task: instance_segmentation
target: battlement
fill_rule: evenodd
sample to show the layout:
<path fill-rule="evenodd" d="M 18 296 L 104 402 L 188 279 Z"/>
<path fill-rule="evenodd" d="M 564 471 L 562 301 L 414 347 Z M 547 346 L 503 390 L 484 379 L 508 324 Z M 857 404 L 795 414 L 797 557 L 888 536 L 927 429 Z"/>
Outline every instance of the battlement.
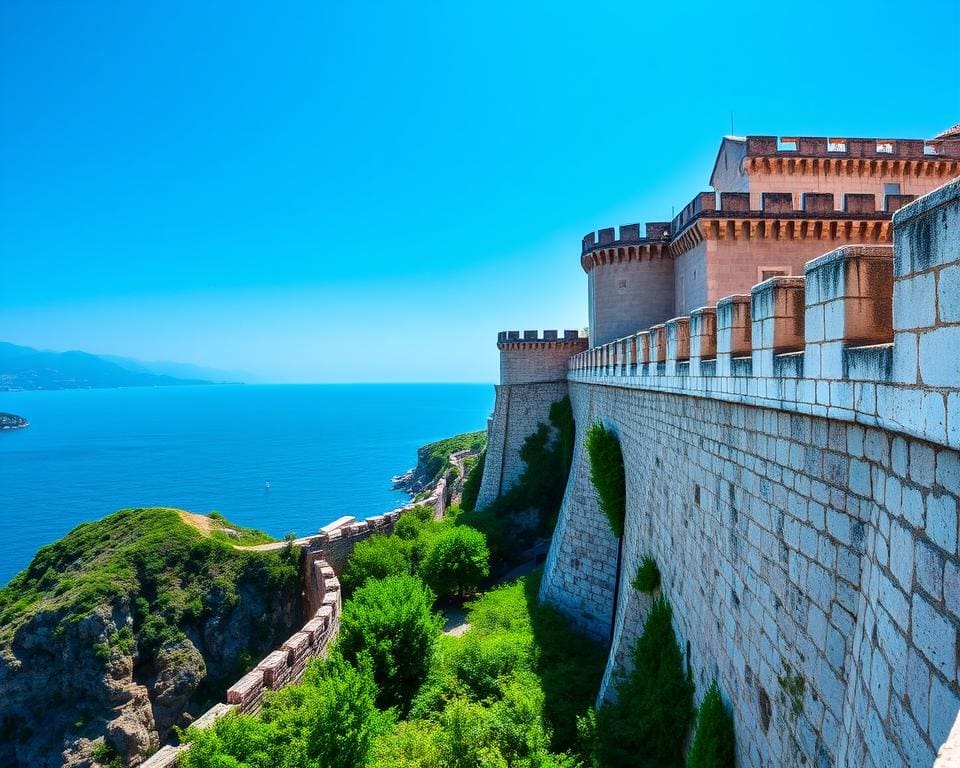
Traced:
<path fill-rule="evenodd" d="M 815 158 L 928 159 L 939 157 L 960 157 L 960 153 L 948 147 L 938 146 L 938 142 L 914 139 L 870 138 L 746 136 L 746 157 L 804 157 Z"/>
<path fill-rule="evenodd" d="M 570 361 L 571 379 L 698 395 L 880 426 L 960 449 L 960 368 L 955 350 L 960 349 L 960 223 L 960 179 L 899 210 L 895 217 L 895 249 L 888 246 L 843 246 L 807 263 L 804 276 L 774 277 L 754 286 L 749 296 L 737 295 L 667 322 L 577 354 Z M 763 200 L 779 209 L 788 206 L 786 198 L 768 193 Z"/>
<path fill-rule="evenodd" d="M 671 231 L 678 234 L 698 219 L 707 217 L 716 218 L 823 218 L 846 219 L 852 217 L 885 220 L 893 213 L 916 199 L 916 195 L 890 194 L 883 196 L 884 206 L 882 211 L 876 210 L 876 197 L 872 194 L 855 193 L 843 194 L 839 198 L 832 193 L 796 193 L 788 191 L 765 191 L 760 194 L 760 207 L 755 209 L 751 205 L 751 197 L 749 192 L 701 192 L 672 220 Z"/>
<path fill-rule="evenodd" d="M 535 345 L 544 345 L 573 342 L 578 342 L 586 337 L 581 337 L 580 332 L 576 330 L 565 330 L 561 333 L 557 330 L 545 330 L 541 333 L 536 330 L 525 330 L 521 331 L 502 331 L 498 333 L 497 343 L 499 348 L 503 349 L 517 345 Z M 519 349 L 528 347 L 515 347 Z"/>
<path fill-rule="evenodd" d="M 670 222 L 645 223 L 643 237 L 640 233 L 641 224 L 628 224 L 622 225 L 618 228 L 611 227 L 588 233 L 582 240 L 582 253 L 586 254 L 593 250 L 613 245 L 634 245 L 648 243 L 652 244 L 661 243 L 670 239 Z"/>

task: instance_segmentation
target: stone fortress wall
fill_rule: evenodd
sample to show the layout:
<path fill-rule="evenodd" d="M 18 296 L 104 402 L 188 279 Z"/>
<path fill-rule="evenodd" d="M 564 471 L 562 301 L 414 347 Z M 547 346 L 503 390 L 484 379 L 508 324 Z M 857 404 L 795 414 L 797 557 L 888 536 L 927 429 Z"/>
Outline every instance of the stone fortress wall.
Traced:
<path fill-rule="evenodd" d="M 317 535 L 296 540 L 293 544 L 301 549 L 304 595 L 309 620 L 276 650 L 272 651 L 252 669 L 226 691 L 226 703 L 217 703 L 194 722 L 199 727 L 208 727 L 221 717 L 229 713 L 254 714 L 261 708 L 266 693 L 300 681 L 310 660 L 326 654 L 338 635 L 341 610 L 341 590 L 338 576 L 357 543 L 377 533 L 391 533 L 400 512 L 395 510 L 359 521 L 352 517 L 343 517 L 323 527 Z M 140 768 L 176 768 L 181 751 L 189 747 L 167 745 L 143 762 Z M 259 549 L 277 549 L 287 546 L 284 541 L 269 545 L 261 545 Z"/>
<path fill-rule="evenodd" d="M 673 605 L 676 631 L 693 667 L 699 696 L 716 676 L 735 718 L 740 766 L 931 765 L 959 710 L 960 592 L 957 512 L 960 480 L 960 180 L 902 209 L 894 218 L 894 246 L 845 246 L 807 264 L 804 277 L 777 277 L 691 314 L 577 354 L 570 361 L 569 390 L 579 431 L 574 463 L 546 567 L 540 595 L 597 638 L 612 643 L 603 696 L 610 694 L 611 670 L 623 668 L 627 649 L 641 630 L 649 600 L 628 586 L 643 555 L 655 556 L 663 576 L 663 591 Z M 618 545 L 597 507 L 582 442 L 587 426 L 598 418 L 620 436 L 626 466 L 628 507 L 618 586 Z"/>
<path fill-rule="evenodd" d="M 535 431 L 539 423 L 548 421 L 550 406 L 567 395 L 567 369 L 570 356 L 586 349 L 588 341 L 575 330 L 560 332 L 549 330 L 540 335 L 536 330 L 501 332 L 497 340 L 501 355 L 501 383 L 497 386 L 494 412 L 488 424 L 485 467 L 477 502 L 478 508 L 484 508 L 515 484 L 523 468 L 519 452 L 524 439 Z"/>

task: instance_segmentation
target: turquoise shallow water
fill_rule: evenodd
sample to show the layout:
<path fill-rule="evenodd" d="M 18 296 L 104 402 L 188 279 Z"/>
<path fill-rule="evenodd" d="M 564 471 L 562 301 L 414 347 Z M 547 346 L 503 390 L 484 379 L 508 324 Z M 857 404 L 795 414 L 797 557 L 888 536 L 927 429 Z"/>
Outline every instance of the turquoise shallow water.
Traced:
<path fill-rule="evenodd" d="M 414 465 L 418 446 L 463 431 L 482 429 L 493 406 L 494 388 L 489 384 L 417 385 L 238 385 L 0 393 L 0 409 L 28 418 L 30 428 L 0 432 L 0 585 L 27 565 L 38 547 L 56 540 L 80 522 L 99 518 L 119 508 L 156 505 L 178 507 L 201 513 L 217 510 L 239 524 L 260 528 L 277 537 L 291 531 L 303 535 L 342 515 L 365 517 L 405 503 L 406 496 L 390 489 L 390 478 Z"/>

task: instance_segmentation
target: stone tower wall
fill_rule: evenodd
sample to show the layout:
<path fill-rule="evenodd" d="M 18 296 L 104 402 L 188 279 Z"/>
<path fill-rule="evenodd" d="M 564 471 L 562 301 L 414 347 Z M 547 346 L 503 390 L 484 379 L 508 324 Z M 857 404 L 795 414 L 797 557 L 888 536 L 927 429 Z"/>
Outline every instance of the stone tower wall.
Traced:
<path fill-rule="evenodd" d="M 569 390 L 580 437 L 597 418 L 620 436 L 627 472 L 627 519 L 617 582 L 617 544 L 596 505 L 582 444 L 578 448 L 543 579 L 541 596 L 599 639 L 612 639 L 604 692 L 609 694 L 612 670 L 622 668 L 650 603 L 629 586 L 643 555 L 655 556 L 663 575 L 663 591 L 673 604 L 675 630 L 693 668 L 699 698 L 715 676 L 734 714 L 739 766 L 931 765 L 960 708 L 960 558 L 957 515 L 960 486 L 960 180 L 910 205 L 895 217 L 895 257 L 888 247 L 846 247 L 808 263 L 804 277 L 776 278 L 708 309 L 573 357 Z"/>
<path fill-rule="evenodd" d="M 665 256 L 596 265 L 588 274 L 588 305 L 591 345 L 603 344 L 672 316 L 674 307 L 674 261 Z"/>
<path fill-rule="evenodd" d="M 534 331 L 516 332 L 501 332 L 497 338 L 501 357 L 501 384 L 497 386 L 494 412 L 488 423 L 487 451 L 477 508 L 482 510 L 515 484 L 524 467 L 519 453 L 524 440 L 535 432 L 541 422 L 548 422 L 550 406 L 567 395 L 567 372 L 570 357 L 586 349 L 587 341 L 575 331 L 566 331 L 562 336 L 555 331 L 545 331 L 541 337 Z"/>

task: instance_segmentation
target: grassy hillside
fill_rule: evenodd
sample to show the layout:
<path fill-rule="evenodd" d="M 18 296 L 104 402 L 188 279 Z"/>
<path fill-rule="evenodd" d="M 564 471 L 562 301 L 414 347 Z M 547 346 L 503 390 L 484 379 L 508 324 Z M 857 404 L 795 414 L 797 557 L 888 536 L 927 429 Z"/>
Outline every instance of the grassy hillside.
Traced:
<path fill-rule="evenodd" d="M 0 704 L 0 742 L 15 751 L 18 764 L 59 765 L 59 752 L 78 749 L 108 733 L 108 742 L 120 755 L 147 750 L 189 711 L 198 712 L 301 622 L 299 552 L 290 548 L 272 552 L 249 552 L 235 546 L 270 541 L 265 534 L 230 524 L 221 516 L 198 516 L 167 508 L 124 509 L 96 522 L 79 525 L 60 541 L 40 549 L 28 567 L 0 591 L 0 689 L 12 691 Z M 0 764 L 7 765 L 13 756 L 0 747 Z"/>

